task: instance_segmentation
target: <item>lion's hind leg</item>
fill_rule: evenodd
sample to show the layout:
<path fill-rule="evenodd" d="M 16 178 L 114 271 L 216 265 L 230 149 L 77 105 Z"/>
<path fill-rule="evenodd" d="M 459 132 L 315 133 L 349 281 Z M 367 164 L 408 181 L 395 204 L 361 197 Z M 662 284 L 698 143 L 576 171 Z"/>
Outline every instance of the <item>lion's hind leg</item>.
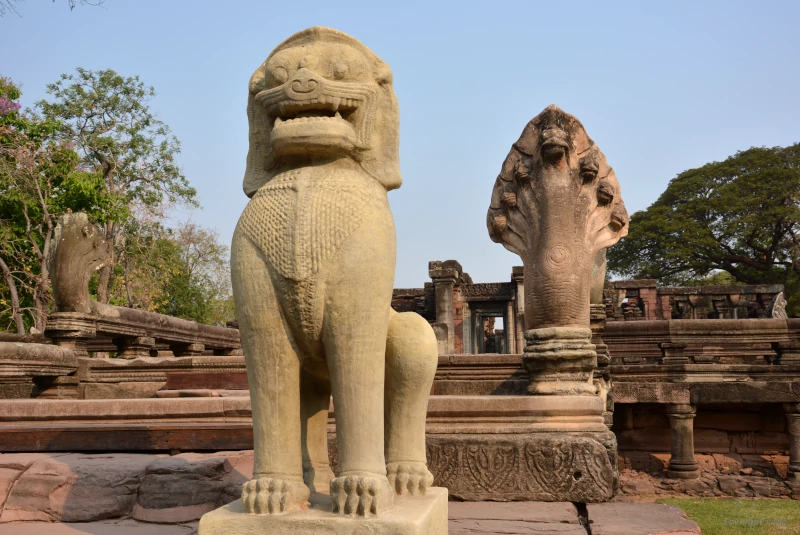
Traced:
<path fill-rule="evenodd" d="M 424 495 L 433 482 L 433 477 L 426 465 L 425 430 L 428 397 L 434 378 L 438 359 L 437 342 L 433 330 L 425 319 L 413 312 L 391 314 L 386 346 L 385 411 L 385 443 L 388 480 L 398 495 Z"/>

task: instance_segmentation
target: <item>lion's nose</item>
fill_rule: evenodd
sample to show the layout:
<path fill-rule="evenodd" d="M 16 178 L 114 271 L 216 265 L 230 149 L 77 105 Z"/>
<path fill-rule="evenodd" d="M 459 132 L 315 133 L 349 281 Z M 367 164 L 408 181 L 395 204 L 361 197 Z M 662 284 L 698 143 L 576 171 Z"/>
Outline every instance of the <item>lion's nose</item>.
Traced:
<path fill-rule="evenodd" d="M 289 82 L 287 94 L 291 97 L 300 100 L 315 98 L 319 92 L 321 87 L 321 78 L 317 76 L 314 72 L 306 68 L 302 68 L 297 71 Z"/>

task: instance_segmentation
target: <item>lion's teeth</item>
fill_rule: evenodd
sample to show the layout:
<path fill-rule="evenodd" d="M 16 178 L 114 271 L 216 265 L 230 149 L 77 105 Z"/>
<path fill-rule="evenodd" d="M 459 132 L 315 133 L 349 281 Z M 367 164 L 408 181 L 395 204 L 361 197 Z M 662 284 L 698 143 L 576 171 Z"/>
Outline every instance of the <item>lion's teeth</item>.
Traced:
<path fill-rule="evenodd" d="M 337 97 L 331 97 L 330 101 L 332 105 L 333 111 L 337 111 L 339 107 L 341 102 L 341 98 Z"/>
<path fill-rule="evenodd" d="M 335 118 L 338 119 L 342 119 L 342 118 L 339 112 L 337 111 L 335 114 Z"/>
<path fill-rule="evenodd" d="M 274 127 L 278 127 L 283 121 L 280 117 L 276 117 L 273 128 Z"/>

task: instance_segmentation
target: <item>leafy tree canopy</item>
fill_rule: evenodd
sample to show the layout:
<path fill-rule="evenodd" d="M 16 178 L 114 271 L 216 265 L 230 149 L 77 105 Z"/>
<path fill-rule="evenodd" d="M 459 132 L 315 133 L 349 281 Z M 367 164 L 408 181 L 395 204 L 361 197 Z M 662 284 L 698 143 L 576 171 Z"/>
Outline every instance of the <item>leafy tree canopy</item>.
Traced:
<path fill-rule="evenodd" d="M 683 172 L 673 179 L 658 200 L 645 210 L 635 213 L 631 218 L 629 236 L 608 251 L 608 266 L 613 273 L 630 278 L 657 278 L 662 284 L 679 285 L 695 284 L 719 271 L 727 272 L 737 282 L 749 284 L 780 283 L 785 285 L 790 297 L 800 288 L 800 143 L 786 147 L 754 148 L 739 152 L 722 162 L 715 162 Z M 790 299 L 790 305 L 797 308 L 795 300 Z"/>
<path fill-rule="evenodd" d="M 106 243 L 110 244 L 107 266 L 101 269 L 98 290 L 98 300 L 105 303 L 110 302 L 117 262 L 121 261 L 131 221 L 141 218 L 150 219 L 162 218 L 168 208 L 177 204 L 197 206 L 195 189 L 190 186 L 176 160 L 181 145 L 167 125 L 154 116 L 149 109 L 149 102 L 155 95 L 154 88 L 145 86 L 138 77 L 124 77 L 110 69 L 95 71 L 78 68 L 75 74 L 63 74 L 58 81 L 46 87 L 51 99 L 36 103 L 44 118 L 59 125 L 59 134 L 64 141 L 72 144 L 80 158 L 82 171 L 99 174 L 104 184 L 106 194 L 114 200 L 106 206 L 102 217 Z"/>

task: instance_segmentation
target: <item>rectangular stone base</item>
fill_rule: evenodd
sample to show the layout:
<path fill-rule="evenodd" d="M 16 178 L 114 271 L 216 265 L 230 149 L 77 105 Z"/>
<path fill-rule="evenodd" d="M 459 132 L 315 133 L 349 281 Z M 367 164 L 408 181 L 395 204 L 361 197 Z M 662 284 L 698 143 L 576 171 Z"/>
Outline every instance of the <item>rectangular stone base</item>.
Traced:
<path fill-rule="evenodd" d="M 309 501 L 311 506 L 308 510 L 280 515 L 257 515 L 244 513 L 242 502 L 238 500 L 204 515 L 200 521 L 198 535 L 369 535 L 380 534 L 403 535 L 446 535 L 448 531 L 448 491 L 444 488 L 432 487 L 425 496 L 415 497 L 395 496 L 393 507 L 381 514 L 367 518 L 353 517 L 331 513 L 331 500 L 327 494 L 312 493 Z"/>

